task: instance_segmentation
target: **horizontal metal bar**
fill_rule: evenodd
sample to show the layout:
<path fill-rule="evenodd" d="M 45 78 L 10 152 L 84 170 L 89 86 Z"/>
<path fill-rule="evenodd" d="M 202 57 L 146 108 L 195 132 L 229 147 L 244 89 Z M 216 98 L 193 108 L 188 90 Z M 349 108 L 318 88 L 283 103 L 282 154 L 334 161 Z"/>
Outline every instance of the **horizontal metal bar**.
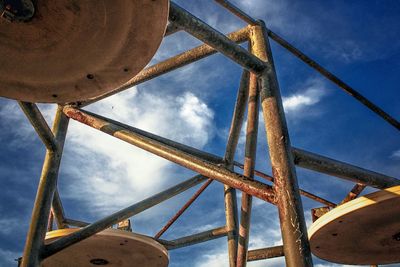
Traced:
<path fill-rule="evenodd" d="M 299 188 L 300 194 L 317 202 L 321 203 L 330 207 L 335 207 L 338 205 L 337 204 L 311 193 L 307 191 L 300 189 Z M 257 170 L 255 170 L 255 175 L 256 175 L 265 179 L 269 181 L 274 182 L 274 178 L 273 177 L 262 172 Z M 242 169 L 244 168 L 244 165 L 240 163 L 235 161 L 234 164 L 236 166 Z"/>
<path fill-rule="evenodd" d="M 48 257 L 58 252 L 99 232 L 117 223 L 137 214 L 158 204 L 176 195 L 189 189 L 205 180 L 207 178 L 201 175 L 198 175 L 194 177 L 157 194 L 119 211 L 113 214 L 88 225 L 80 230 L 46 245 L 42 251 L 41 255 L 42 259 Z"/>
<path fill-rule="evenodd" d="M 64 223 L 70 226 L 79 227 L 84 227 L 90 225 L 90 223 L 85 222 L 77 220 L 76 220 L 65 218 L 64 221 Z"/>
<path fill-rule="evenodd" d="M 18 103 L 21 108 L 34 128 L 38 135 L 48 150 L 53 151 L 57 151 L 58 146 L 56 141 L 54 135 L 37 106 L 33 103 L 18 101 Z"/>
<path fill-rule="evenodd" d="M 227 231 L 225 226 L 222 226 L 217 228 L 199 233 L 192 235 L 169 241 L 160 239 L 156 240 L 158 241 L 162 244 L 169 250 L 171 250 L 196 244 L 207 241 L 215 239 L 226 236 L 227 235 Z"/>
<path fill-rule="evenodd" d="M 253 250 L 249 250 L 248 252 L 248 256 L 247 261 L 254 261 L 272 258 L 285 256 L 284 255 L 283 246 L 273 246 L 275 247 L 271 247 Z"/>
<path fill-rule="evenodd" d="M 154 154 L 181 165 L 205 176 L 219 181 L 230 186 L 241 190 L 251 195 L 274 204 L 274 193 L 272 187 L 258 181 L 254 181 L 244 176 L 231 171 L 222 166 L 214 164 L 184 152 L 170 145 L 165 144 L 141 134 L 143 131 L 135 128 L 89 112 L 65 106 L 64 111 L 67 116 L 73 119 L 99 130 Z"/>
<path fill-rule="evenodd" d="M 170 11 L 169 20 L 176 23 L 184 30 L 195 37 L 214 48 L 232 60 L 248 70 L 256 73 L 260 73 L 267 68 L 267 65 L 261 60 L 247 51 L 247 50 L 233 42 L 223 34 L 219 32 L 176 4 L 172 2 L 170 4 Z"/>
<path fill-rule="evenodd" d="M 360 93 L 344 82 L 336 76 L 309 57 L 296 48 L 281 37 L 275 33 L 268 29 L 268 36 L 290 52 L 298 58 L 317 71 L 329 80 L 338 86 L 347 93 L 352 96 L 360 102 L 382 118 L 397 129 L 400 130 L 400 122 L 387 113 L 369 100 Z"/>
<path fill-rule="evenodd" d="M 134 77 L 126 83 L 120 87 L 115 89 L 110 92 L 81 103 L 78 106 L 82 107 L 98 101 L 112 95 L 130 88 L 134 86 L 147 81 L 155 78 L 189 64 L 197 61 L 214 54 L 218 52 L 213 48 L 207 44 L 203 44 L 192 49 L 179 54 L 168 59 L 148 67 L 144 69 L 140 72 Z M 228 34 L 227 37 L 233 42 L 238 43 L 242 43 L 248 40 L 248 33 L 249 31 L 248 26 L 237 31 Z"/>
<path fill-rule="evenodd" d="M 377 188 L 382 189 L 400 184 L 400 180 L 395 178 L 361 168 L 356 166 L 332 159 L 296 148 L 293 148 L 292 150 L 294 157 L 295 164 L 300 167 L 305 168 L 330 175 Z"/>
<path fill-rule="evenodd" d="M 200 195 L 211 183 L 213 181 L 212 179 L 208 179 L 195 193 L 169 221 L 166 224 L 154 237 L 154 238 L 159 239 L 162 234 L 169 229 L 172 224 L 187 210 L 190 206 Z"/>
<path fill-rule="evenodd" d="M 236 6 L 231 3 L 230 1 L 224 0 L 215 0 L 216 2 L 225 8 L 238 17 L 247 23 L 251 25 L 256 25 L 257 23 L 257 21 Z"/>

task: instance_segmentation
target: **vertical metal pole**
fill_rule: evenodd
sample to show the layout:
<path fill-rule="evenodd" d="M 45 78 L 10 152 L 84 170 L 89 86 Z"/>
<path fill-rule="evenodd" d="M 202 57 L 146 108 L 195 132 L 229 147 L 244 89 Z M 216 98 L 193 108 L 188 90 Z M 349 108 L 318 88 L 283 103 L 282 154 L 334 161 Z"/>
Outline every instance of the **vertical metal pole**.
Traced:
<path fill-rule="evenodd" d="M 227 167 L 231 170 L 233 170 L 233 165 L 234 157 L 243 122 L 244 115 L 246 104 L 246 100 L 248 96 L 249 74 L 248 70 L 243 70 L 234 110 L 232 121 L 229 134 L 224 161 Z M 225 203 L 226 223 L 228 243 L 229 263 L 231 267 L 236 267 L 238 236 L 238 228 L 236 190 L 224 184 L 224 197 Z"/>
<path fill-rule="evenodd" d="M 69 120 L 62 111 L 62 107 L 58 107 L 52 129 L 57 143 L 58 143 L 58 149 L 54 151 L 47 150 L 36 196 L 30 225 L 25 245 L 21 267 L 38 267 L 40 264 L 40 251 L 44 243 L 45 234 L 47 229 L 47 222 L 49 215 L 53 196 L 56 188 L 59 168 L 60 163 Z"/>
<path fill-rule="evenodd" d="M 244 171 L 243 175 L 250 178 L 254 178 L 254 173 L 256 157 L 257 138 L 258 128 L 259 99 L 259 95 L 257 83 L 257 76 L 254 74 L 250 74 L 248 108 L 247 120 L 246 139 L 245 152 L 244 167 Z M 239 230 L 237 265 L 239 267 L 246 266 L 247 262 L 248 247 L 250 227 L 252 203 L 252 196 L 242 192 L 241 208 L 241 212 Z"/>
<path fill-rule="evenodd" d="M 313 266 L 302 205 L 293 158 L 291 151 L 291 146 L 277 78 L 275 70 L 266 28 L 262 21 L 259 26 L 252 26 L 251 38 L 254 43 L 254 54 L 264 61 L 269 65 L 260 76 L 260 90 L 261 102 L 265 124 L 274 181 L 275 196 L 279 213 L 286 265 L 290 267 Z"/>

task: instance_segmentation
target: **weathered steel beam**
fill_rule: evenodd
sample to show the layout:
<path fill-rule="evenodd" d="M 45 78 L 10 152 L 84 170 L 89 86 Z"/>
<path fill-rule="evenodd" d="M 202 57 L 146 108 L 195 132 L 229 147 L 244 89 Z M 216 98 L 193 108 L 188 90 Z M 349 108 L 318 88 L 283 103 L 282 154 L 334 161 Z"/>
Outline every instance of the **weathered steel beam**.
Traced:
<path fill-rule="evenodd" d="M 371 171 L 349 164 L 326 157 L 303 150 L 297 148 L 293 148 L 292 150 L 295 160 L 295 164 L 300 167 L 305 168 L 330 175 L 352 181 L 358 183 L 381 189 L 382 189 L 400 184 L 400 180 L 395 178 Z"/>
<path fill-rule="evenodd" d="M 155 239 L 159 239 L 164 232 L 168 230 L 173 223 L 181 216 L 200 195 L 211 183 L 213 181 L 212 179 L 208 179 L 182 207 L 166 224 L 154 237 Z"/>
<path fill-rule="evenodd" d="M 224 226 L 206 231 L 192 235 L 173 240 L 169 241 L 165 240 L 156 240 L 158 241 L 162 244 L 169 250 L 171 250 L 188 246 L 193 245 L 222 237 L 226 236 L 227 235 L 227 231 L 225 226 Z"/>
<path fill-rule="evenodd" d="M 53 151 L 57 151 L 57 144 L 55 140 L 54 134 L 52 132 L 43 116 L 37 106 L 33 103 L 18 101 L 18 103 L 21 108 L 34 128 L 40 138 L 48 150 Z"/>
<path fill-rule="evenodd" d="M 261 249 L 251 250 L 248 252 L 248 256 L 247 261 L 254 261 L 261 260 L 278 257 L 284 256 L 284 253 L 283 246 L 275 246 L 273 247 L 263 248 Z"/>
<path fill-rule="evenodd" d="M 225 0 L 215 0 L 216 2 L 225 8 L 238 17 L 247 23 L 251 25 L 256 25 L 257 23 L 257 21 L 233 4 L 229 1 Z"/>
<path fill-rule="evenodd" d="M 238 90 L 229 133 L 224 158 L 225 165 L 229 170 L 233 171 L 233 163 L 239 138 L 243 123 L 245 110 L 246 110 L 246 102 L 248 97 L 249 73 L 247 70 L 243 70 L 240 83 Z M 224 201 L 225 207 L 226 223 L 228 246 L 229 265 L 232 267 L 236 267 L 238 239 L 238 218 L 237 203 L 236 190 L 228 185 L 224 185 Z"/>
<path fill-rule="evenodd" d="M 62 107 L 59 106 L 57 110 L 52 129 L 58 149 L 54 151 L 47 150 L 44 162 L 37 193 L 32 213 L 31 221 L 28 232 L 21 265 L 23 267 L 28 267 L 39 266 L 41 261 L 39 253 L 44 243 L 45 234 L 47 229 L 47 224 L 53 197 L 56 188 L 59 168 L 69 120 L 62 112 Z"/>
<path fill-rule="evenodd" d="M 119 211 L 95 222 L 71 234 L 44 246 L 41 255 L 42 258 L 46 258 L 58 252 L 59 251 L 85 239 L 117 223 L 152 207 L 182 192 L 183 192 L 207 179 L 207 178 L 201 175 L 198 175 L 194 177 L 157 194 Z"/>
<path fill-rule="evenodd" d="M 182 67 L 202 59 L 206 57 L 214 54 L 219 52 L 207 44 L 204 44 L 187 51 L 186 51 L 168 59 L 148 67 L 144 69 L 140 72 L 134 77 L 126 83 L 120 87 L 115 89 L 110 92 L 86 101 L 81 102 L 78 106 L 82 107 L 98 101 L 112 95 L 130 88 L 141 83 L 145 82 Z M 237 43 L 242 43 L 248 40 L 248 27 L 245 27 L 239 30 L 228 34 L 227 36 L 232 42 Z"/>
<path fill-rule="evenodd" d="M 171 1 L 169 20 L 179 25 L 182 29 L 212 47 L 237 63 L 248 70 L 257 73 L 262 72 L 266 67 L 264 62 L 248 52 L 247 50 L 233 42 L 223 34 L 219 32 L 176 4 Z"/>
<path fill-rule="evenodd" d="M 247 118 L 246 141 L 245 147 L 244 170 L 243 175 L 252 179 L 254 179 L 254 173 L 256 157 L 256 150 L 257 146 L 259 103 L 260 99 L 259 96 L 259 92 L 257 84 L 257 77 L 253 72 L 250 76 L 249 88 L 248 107 Z M 243 267 L 247 265 L 247 255 L 251 221 L 252 197 L 242 191 L 241 207 L 239 231 L 238 249 L 237 258 L 237 267 Z"/>
<path fill-rule="evenodd" d="M 382 109 L 369 100 L 360 93 L 347 84 L 315 61 L 306 55 L 275 33 L 268 29 L 268 34 L 271 38 L 298 58 L 317 71 L 329 80 L 338 86 L 347 93 L 356 99 L 360 102 L 365 106 L 378 115 L 386 121 L 400 131 L 400 122 L 387 113 Z"/>
<path fill-rule="evenodd" d="M 184 152 L 174 147 L 165 144 L 141 134 L 143 131 L 135 128 L 89 112 L 67 106 L 64 109 L 64 113 L 69 117 L 80 122 L 106 133 L 161 157 L 181 165 L 205 176 L 219 181 L 232 187 L 239 189 L 268 202 L 274 203 L 274 195 L 270 186 L 260 182 L 251 180 L 244 176 L 231 171 L 221 166 L 208 162 L 203 159 Z"/>
<path fill-rule="evenodd" d="M 269 66 L 260 76 L 261 104 L 263 113 L 274 180 L 274 189 L 276 201 L 279 213 L 280 222 L 285 255 L 286 265 L 290 267 L 312 266 L 313 265 L 303 210 L 291 148 L 290 140 L 285 117 L 281 96 L 266 28 L 262 21 L 259 26 L 252 26 L 252 31 L 250 36 L 254 45 L 253 50 L 255 55 L 267 62 Z"/>

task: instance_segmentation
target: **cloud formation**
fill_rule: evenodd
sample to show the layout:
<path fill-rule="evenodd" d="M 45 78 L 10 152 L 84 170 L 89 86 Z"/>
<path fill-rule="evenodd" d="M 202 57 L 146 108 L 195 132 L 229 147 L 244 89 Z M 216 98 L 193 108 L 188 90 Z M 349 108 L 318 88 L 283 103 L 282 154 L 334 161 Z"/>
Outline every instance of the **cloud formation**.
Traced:
<path fill-rule="evenodd" d="M 176 173 L 171 164 L 167 161 L 112 137 L 77 122 L 71 121 L 68 137 L 68 153 L 65 157 L 66 164 L 65 171 L 73 181 L 67 184 L 67 197 L 80 200 L 95 212 L 107 213 L 135 202 L 160 190 L 170 183 L 168 179 Z M 158 96 L 133 88 L 125 92 L 106 99 L 89 107 L 91 111 L 152 133 L 200 148 L 204 146 L 214 135 L 213 112 L 203 101 L 191 93 L 185 93 L 180 96 Z"/>

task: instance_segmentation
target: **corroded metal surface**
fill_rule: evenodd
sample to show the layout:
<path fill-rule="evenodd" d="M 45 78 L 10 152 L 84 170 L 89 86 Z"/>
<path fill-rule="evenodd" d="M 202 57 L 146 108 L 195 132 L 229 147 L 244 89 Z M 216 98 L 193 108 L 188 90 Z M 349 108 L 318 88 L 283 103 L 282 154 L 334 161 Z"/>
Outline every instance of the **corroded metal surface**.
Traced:
<path fill-rule="evenodd" d="M 265 26 L 261 22 L 259 26 L 253 26 L 251 34 L 252 41 L 254 42 L 254 53 L 269 65 L 260 77 L 261 103 L 264 119 L 274 180 L 274 189 L 276 201 L 278 208 L 286 262 L 286 265 L 292 267 L 313 266 L 311 255 L 306 229 L 306 227 L 293 158 L 291 150 L 291 146 L 279 87 L 276 75 L 268 38 Z"/>
<path fill-rule="evenodd" d="M 329 80 L 334 83 L 347 93 L 356 99 L 394 127 L 400 131 L 400 122 L 387 113 L 371 101 L 365 97 L 360 93 L 344 82 L 336 76 L 326 69 L 309 57 L 289 43 L 278 35 L 270 30 L 268 30 L 268 35 L 275 41 L 294 55 L 311 67 L 317 71 Z"/>
<path fill-rule="evenodd" d="M 243 123 L 246 106 L 246 101 L 248 97 L 249 73 L 247 70 L 243 70 L 238 90 L 228 138 L 224 158 L 224 162 L 227 168 L 233 171 L 233 162 L 239 138 Z M 236 190 L 224 184 L 224 197 L 227 233 L 229 260 L 229 265 L 232 267 L 236 266 L 238 239 L 238 220 L 237 203 Z"/>
<path fill-rule="evenodd" d="M 366 186 L 385 188 L 400 183 L 398 179 L 364 169 L 291 147 L 271 52 L 267 35 L 375 112 L 395 127 L 400 128 L 399 122 L 317 63 L 250 16 L 226 0 L 215 0 L 220 4 L 250 25 L 225 36 L 174 3 L 169 16 L 170 22 L 164 37 L 183 29 L 205 43 L 205 44 L 144 69 L 132 79 L 133 70 L 123 71 L 130 75 L 130 80 L 121 84 L 118 78 L 118 85 L 106 91 L 98 92 L 88 101 L 73 101 L 73 106 L 85 106 L 141 83 L 216 53 L 220 52 L 246 69 L 243 73 L 239 88 L 225 154 L 223 158 L 94 114 L 68 106 L 62 109 L 67 116 L 157 155 L 188 168 L 200 174 L 182 183 L 90 224 L 86 222 L 66 218 L 56 186 L 58 168 L 68 121 L 59 108 L 52 133 L 47 125 L 35 104 L 20 102 L 21 106 L 48 150 L 45 161 L 25 248 L 22 266 L 38 266 L 41 260 L 90 237 L 112 225 L 153 206 L 209 178 L 207 182 L 200 188 L 156 236 L 157 238 L 180 216 L 214 179 L 224 184 L 226 221 L 227 225 L 174 240 L 157 240 L 169 249 L 175 249 L 227 236 L 230 266 L 244 266 L 249 261 L 285 256 L 287 266 L 312 266 L 300 194 L 326 205 L 326 207 L 314 209 L 314 220 L 338 205 L 312 193 L 298 188 L 294 164 L 327 174 L 353 181 L 357 183 L 336 210 L 346 206 L 345 202 L 356 198 Z M 278 206 L 284 246 L 270 247 L 248 251 L 247 244 L 249 235 L 251 211 L 251 195 Z M 255 75 L 257 74 L 274 178 L 254 168 L 256 138 L 257 118 Z M 243 121 L 248 96 L 249 76 L 251 76 L 246 148 L 244 165 L 234 161 L 235 152 Z M 51 244 L 44 246 L 43 239 L 47 224 L 50 230 L 53 216 L 59 229 L 71 226 L 85 227 Z M 239 241 L 235 189 L 242 191 L 242 215 Z M 273 187 L 252 179 L 254 174 L 274 183 Z M 238 44 L 249 40 L 254 56 Z M 97 75 L 90 73 L 84 78 L 92 82 L 99 82 Z M 244 169 L 244 176 L 234 172 L 234 165 Z M 397 242 L 400 238 L 400 233 L 395 233 L 391 238 Z M 61 101 L 61 95 L 51 95 L 52 101 L 56 98 Z M 56 125 L 61 125 L 58 132 Z M 384 212 L 379 210 L 374 213 Z"/>
<path fill-rule="evenodd" d="M 94 98 L 89 101 L 83 101 L 80 103 L 76 103 L 80 106 L 84 106 L 100 100 L 115 94 L 139 84 L 144 82 L 150 80 L 179 68 L 202 59 L 206 57 L 214 54 L 218 52 L 217 50 L 206 44 L 204 44 L 184 52 L 144 69 L 131 79 L 123 85 L 109 92 Z M 235 43 L 242 43 L 248 40 L 248 26 L 227 35 L 230 40 Z M 176 24 L 174 24 L 177 28 Z"/>
<path fill-rule="evenodd" d="M 115 224 L 141 212 L 162 202 L 182 192 L 183 192 L 207 179 L 200 175 L 198 175 L 192 178 L 155 195 L 130 206 L 113 214 L 108 216 L 93 223 L 63 238 L 53 242 L 45 246 L 41 254 L 44 259 L 70 246 L 90 237 L 95 234 L 110 227 Z"/>
<path fill-rule="evenodd" d="M 248 256 L 247 261 L 255 261 L 272 258 L 280 257 L 284 256 L 284 253 L 283 246 L 274 246 L 276 247 L 271 247 L 259 249 L 251 250 L 248 252 Z"/>
<path fill-rule="evenodd" d="M 301 167 L 324 173 L 355 182 L 371 186 L 377 188 L 382 189 L 400 184 L 400 180 L 395 178 L 371 171 L 349 164 L 326 157 L 320 155 L 296 148 L 292 149 L 295 160 L 295 164 Z"/>
<path fill-rule="evenodd" d="M 213 181 L 212 179 L 208 179 L 182 207 L 167 223 L 154 237 L 155 239 L 159 239 L 162 234 L 169 229 L 170 226 L 183 214 L 186 209 L 190 207 L 190 206 L 200 195 L 211 183 Z"/>
<path fill-rule="evenodd" d="M 22 267 L 38 266 L 40 262 L 39 253 L 44 243 L 44 239 L 47 228 L 47 222 L 51 207 L 53 196 L 56 189 L 59 168 L 61 160 L 63 148 L 67 131 L 69 119 L 64 114 L 60 106 L 57 111 L 52 130 L 58 147 L 57 151 L 52 151 L 48 150 L 46 153 L 39 185 L 32 213 L 31 221 L 24 249 L 23 259 L 21 265 Z"/>
<path fill-rule="evenodd" d="M 250 76 L 249 86 L 248 107 L 247 118 L 246 141 L 245 147 L 244 170 L 243 175 L 253 179 L 256 159 L 257 138 L 258 130 L 259 104 L 259 92 L 257 84 L 257 77 L 253 72 Z M 237 260 L 237 267 L 246 266 L 247 260 L 247 255 L 249 239 L 251 218 L 252 198 L 253 197 L 242 191 L 241 206 L 238 247 Z"/>
<path fill-rule="evenodd" d="M 142 135 L 136 128 L 125 125 L 103 117 L 86 111 L 65 106 L 64 111 L 67 116 L 71 118 L 131 144 L 157 155 L 186 167 L 205 176 L 219 181 L 230 186 L 241 190 L 249 194 L 269 202 L 274 203 L 274 195 L 272 191 L 272 187 L 257 181 L 254 181 L 244 176 L 231 171 L 221 166 L 205 161 L 202 159 L 183 152 L 178 149 Z"/>
<path fill-rule="evenodd" d="M 226 236 L 227 234 L 227 230 L 225 226 L 221 226 L 223 227 L 220 227 L 209 230 L 199 233 L 184 237 L 169 241 L 165 240 L 159 240 L 160 244 L 161 243 L 169 250 L 175 249 L 188 246 L 215 239 Z"/>

